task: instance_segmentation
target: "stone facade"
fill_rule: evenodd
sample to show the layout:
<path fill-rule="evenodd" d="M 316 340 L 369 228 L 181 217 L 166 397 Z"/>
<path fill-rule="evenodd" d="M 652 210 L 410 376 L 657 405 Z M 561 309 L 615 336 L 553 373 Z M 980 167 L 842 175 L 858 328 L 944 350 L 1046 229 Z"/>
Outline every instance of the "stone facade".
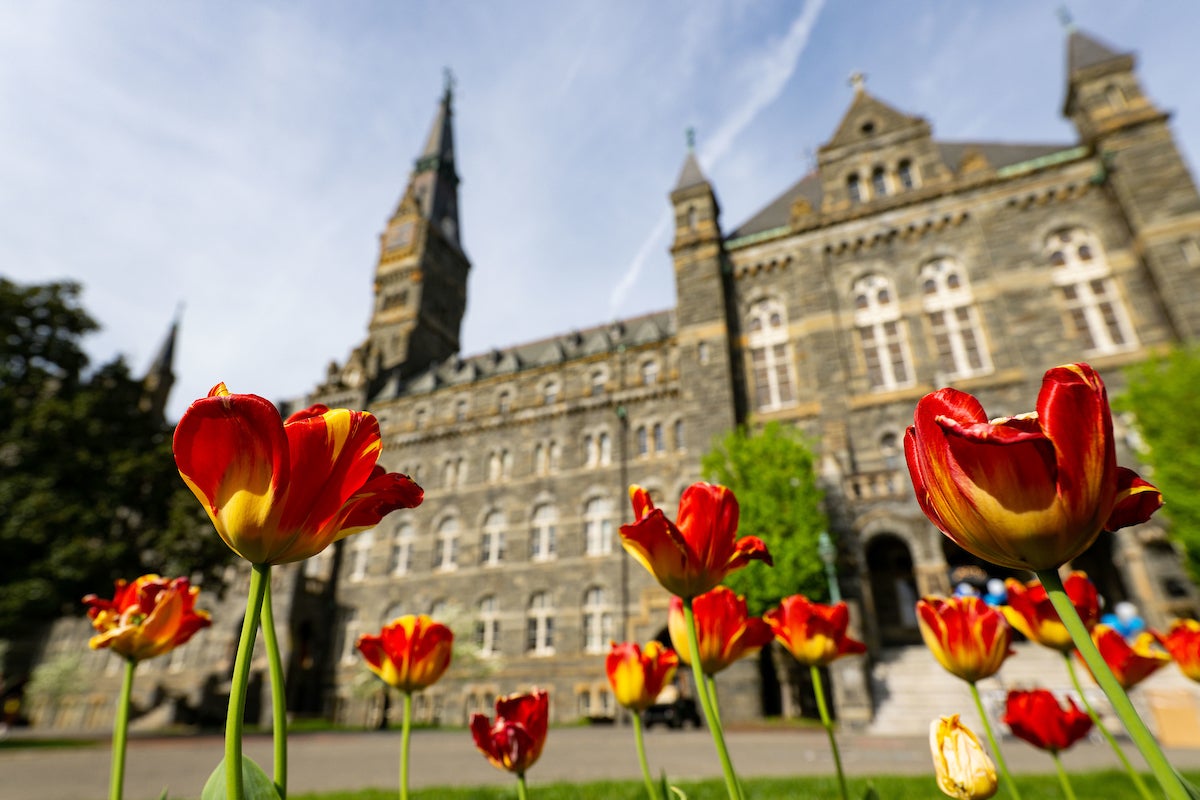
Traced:
<path fill-rule="evenodd" d="M 900 112 L 857 86 L 854 99 L 810 173 L 735 230 L 723 229 L 716 193 L 690 152 L 669 199 L 675 211 L 676 309 L 474 356 L 459 355 L 458 337 L 471 265 L 460 243 L 449 89 L 401 202 L 381 238 L 369 335 L 306 401 L 368 409 L 381 420 L 386 468 L 411 474 L 427 489 L 422 507 L 400 513 L 279 578 L 290 600 L 285 635 L 291 704 L 298 713 L 328 713 L 345 722 L 376 721 L 385 710 L 352 649 L 355 638 L 406 612 L 452 618 L 474 653 L 417 703 L 417 718 L 460 725 L 500 693 L 547 685 L 556 721 L 615 714 L 602 667 L 609 638 L 646 640 L 663 634 L 667 596 L 620 548 L 616 528 L 630 517 L 624 487 L 642 483 L 668 508 L 699 474 L 699 455 L 732 426 L 778 420 L 801 428 L 817 445 L 842 591 L 855 607 L 855 624 L 874 652 L 919 641 L 912 604 L 922 593 L 947 593 L 963 575 L 1007 576 L 949 544 L 917 508 L 903 462 L 902 437 L 919 397 L 945 384 L 971 391 L 996 415 L 1030 411 L 1045 368 L 1086 358 L 1119 392 L 1123 367 L 1200 335 L 1200 199 L 1160 109 L 1143 94 L 1131 58 L 1077 31 L 1069 35 L 1065 115 L 1076 125 L 1077 142 L 1033 145 L 938 141 L 926 120 Z M 1109 603 L 1131 598 L 1153 626 L 1197 609 L 1195 594 L 1158 522 L 1103 537 L 1077 564 L 1092 573 Z M 761 664 L 749 660 L 720 677 L 725 717 L 757 717 L 764 708 Z M 862 660 L 846 659 L 834 673 L 839 709 L 845 719 L 869 720 L 873 702 Z M 1117 419 L 1122 463 L 1136 461 L 1127 420 Z"/>

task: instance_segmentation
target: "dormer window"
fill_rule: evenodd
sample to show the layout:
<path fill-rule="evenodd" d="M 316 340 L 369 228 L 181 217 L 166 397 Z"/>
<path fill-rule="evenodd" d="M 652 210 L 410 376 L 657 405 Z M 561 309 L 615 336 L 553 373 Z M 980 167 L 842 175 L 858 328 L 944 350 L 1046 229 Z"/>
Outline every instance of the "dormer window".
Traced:
<path fill-rule="evenodd" d="M 872 173 L 872 189 L 876 197 L 883 197 L 888 194 L 886 176 L 883 167 L 876 167 Z"/>
<path fill-rule="evenodd" d="M 861 203 L 863 199 L 862 189 L 859 177 L 857 173 L 852 173 L 847 179 L 847 190 L 850 201 L 853 204 Z"/>
<path fill-rule="evenodd" d="M 906 159 L 899 162 L 897 169 L 897 178 L 902 189 L 907 190 L 913 189 L 915 185 L 914 175 L 911 161 Z"/>

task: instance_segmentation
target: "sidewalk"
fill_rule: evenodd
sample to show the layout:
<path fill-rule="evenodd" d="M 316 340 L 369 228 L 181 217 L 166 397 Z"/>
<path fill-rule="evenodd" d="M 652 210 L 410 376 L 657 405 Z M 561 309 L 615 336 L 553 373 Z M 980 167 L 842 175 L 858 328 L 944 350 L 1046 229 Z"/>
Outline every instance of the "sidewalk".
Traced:
<path fill-rule="evenodd" d="M 396 787 L 399 733 L 395 732 L 295 734 L 289 741 L 289 786 L 297 792 Z M 0 748 L 0 796 L 6 800 L 100 800 L 106 793 L 110 754 L 106 739 L 93 746 L 73 748 Z M 220 736 L 131 739 L 126 774 L 126 800 L 157 800 L 164 788 L 170 788 L 172 798 L 197 798 L 205 781 L 223 754 Z M 595 727 L 552 729 L 541 760 L 529 773 L 530 784 L 609 779 L 639 779 L 631 728 Z M 782 776 L 833 773 L 827 738 L 821 729 L 728 732 L 728 745 L 739 772 L 743 776 Z M 475 749 L 468 730 L 414 731 L 411 786 L 510 784 L 511 777 L 493 768 Z M 845 769 L 851 774 L 932 774 L 928 739 L 839 735 Z M 707 730 L 672 731 L 659 728 L 647 732 L 647 752 L 654 771 L 665 770 L 669 776 L 693 778 L 720 777 L 720 768 Z M 1084 742 L 1062 755 L 1068 770 L 1117 769 L 1115 757 L 1106 743 Z M 1051 773 L 1054 767 L 1048 756 L 1017 740 L 1003 743 L 1010 768 L 1017 773 Z M 248 737 L 245 752 L 271 772 L 271 742 L 269 736 Z M 1200 750 L 1168 750 L 1168 756 L 1179 769 L 1200 770 Z M 1140 756 L 1128 745 L 1131 762 L 1140 766 Z"/>

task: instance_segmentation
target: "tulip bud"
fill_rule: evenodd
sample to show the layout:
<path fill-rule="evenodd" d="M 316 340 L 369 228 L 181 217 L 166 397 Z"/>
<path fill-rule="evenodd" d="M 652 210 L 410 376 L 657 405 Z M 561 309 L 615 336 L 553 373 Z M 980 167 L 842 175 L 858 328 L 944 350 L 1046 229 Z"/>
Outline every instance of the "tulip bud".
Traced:
<path fill-rule="evenodd" d="M 938 786 L 945 795 L 960 800 L 985 800 L 996 794 L 998 787 L 997 775 L 992 761 L 983 749 L 979 740 L 971 730 L 960 723 L 959 716 L 955 714 L 932 722 L 930 729 L 930 745 Z"/>

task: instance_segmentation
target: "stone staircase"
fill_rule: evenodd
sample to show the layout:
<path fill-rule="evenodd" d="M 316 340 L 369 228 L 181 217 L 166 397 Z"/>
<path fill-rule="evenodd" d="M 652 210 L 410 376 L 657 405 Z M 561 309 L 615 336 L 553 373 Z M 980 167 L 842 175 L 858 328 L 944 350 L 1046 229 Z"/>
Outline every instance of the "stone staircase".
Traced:
<path fill-rule="evenodd" d="M 874 663 L 870 677 L 877 711 L 868 731 L 875 735 L 927 736 L 930 724 L 936 717 L 959 713 L 964 723 L 983 738 L 982 728 L 967 684 L 946 672 L 923 645 L 884 649 Z M 1163 738 L 1185 746 L 1200 746 L 1200 687 L 1183 676 L 1175 665 L 1167 665 L 1130 693 L 1133 703 L 1149 727 Z M 999 736 L 1005 727 L 1000 723 L 1007 691 L 1014 689 L 1047 688 L 1059 695 L 1075 695 L 1062 657 L 1056 652 L 1029 642 L 1014 643 L 1015 655 L 1008 658 L 998 674 L 977 684 L 985 707 Z M 1120 726 L 1112 716 L 1107 702 L 1082 665 L 1076 664 L 1088 698 L 1112 731 L 1117 732 Z"/>

